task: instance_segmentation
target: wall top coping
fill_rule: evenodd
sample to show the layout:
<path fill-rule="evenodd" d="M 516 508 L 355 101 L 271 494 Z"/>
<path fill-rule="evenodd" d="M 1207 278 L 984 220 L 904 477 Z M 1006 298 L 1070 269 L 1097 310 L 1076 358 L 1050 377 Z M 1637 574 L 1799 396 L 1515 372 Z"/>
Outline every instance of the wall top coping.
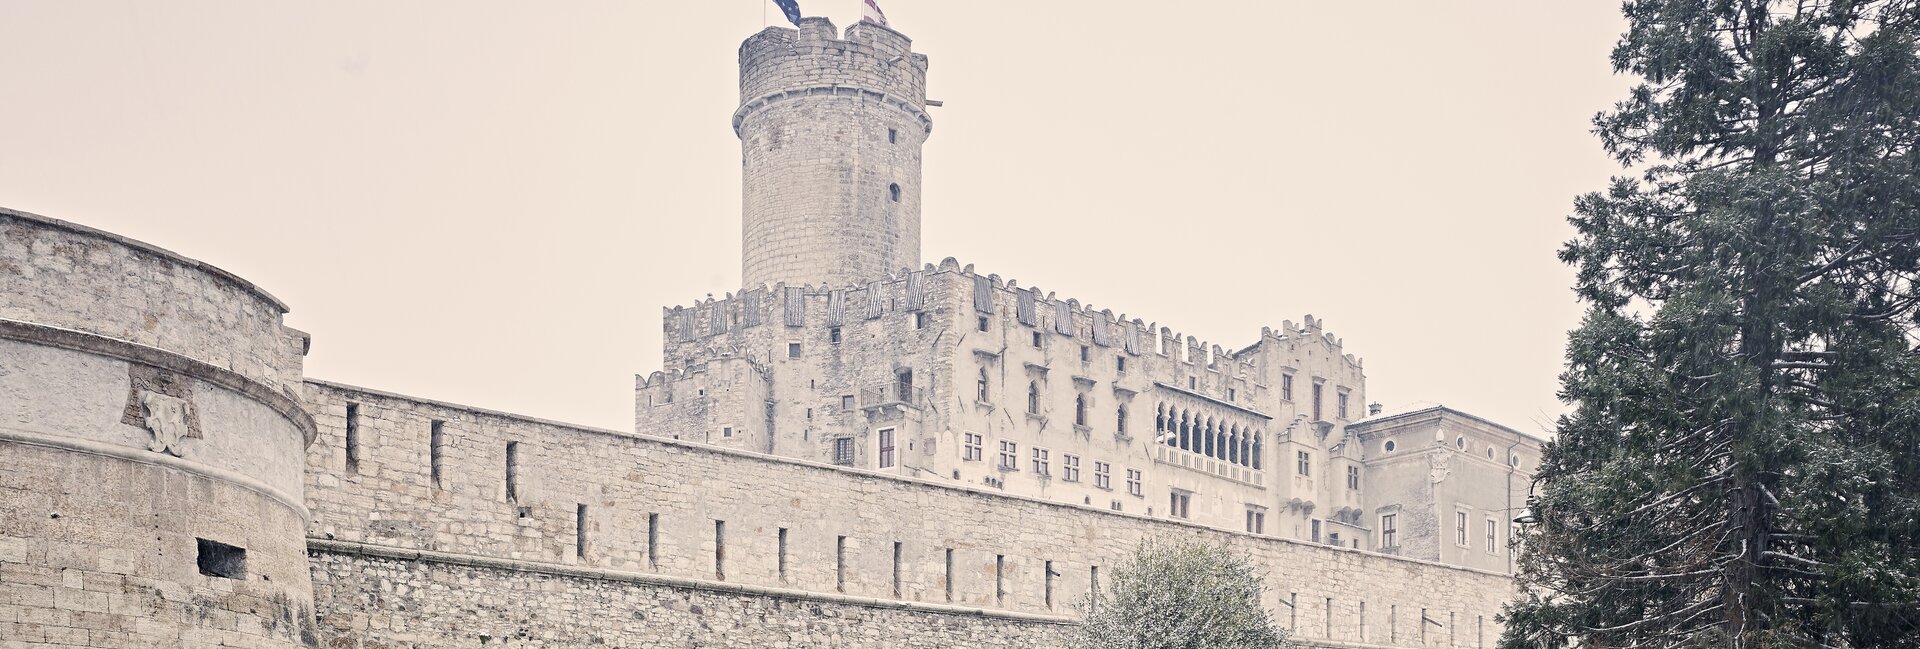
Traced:
<path fill-rule="evenodd" d="M 1505 573 L 1438 562 L 1278 537 L 1258 535 L 1230 528 L 1210 526 L 1193 522 L 1155 518 L 1131 512 L 1117 512 L 1102 508 L 1005 493 L 997 490 L 885 473 L 881 472 L 716 446 L 695 442 L 587 426 L 481 408 L 316 379 L 308 378 L 307 383 L 321 388 L 400 400 L 487 416 L 554 427 L 582 433 L 603 435 L 678 448 L 684 451 L 734 457 L 773 464 L 780 464 L 973 495 L 1025 502 L 1046 507 L 1118 519 L 1125 519 L 1229 535 L 1264 542 L 1288 544 L 1388 561 L 1420 565 L 1460 572 L 1510 579 Z"/>
<path fill-rule="evenodd" d="M 1484 418 L 1442 405 L 1435 405 L 1405 412 L 1381 415 L 1370 417 L 1348 424 L 1347 428 L 1357 434 L 1370 434 L 1389 428 L 1413 424 L 1428 420 L 1461 419 L 1537 443 L 1545 443 L 1549 440 L 1543 437 L 1506 426 Z"/>
<path fill-rule="evenodd" d="M 16 220 L 80 235 L 104 240 L 126 247 L 136 249 L 214 276 L 273 305 L 282 315 L 290 311 L 286 304 L 255 284 L 230 272 L 212 265 L 171 251 L 167 249 L 117 234 L 62 220 L 0 206 L 0 220 Z"/>

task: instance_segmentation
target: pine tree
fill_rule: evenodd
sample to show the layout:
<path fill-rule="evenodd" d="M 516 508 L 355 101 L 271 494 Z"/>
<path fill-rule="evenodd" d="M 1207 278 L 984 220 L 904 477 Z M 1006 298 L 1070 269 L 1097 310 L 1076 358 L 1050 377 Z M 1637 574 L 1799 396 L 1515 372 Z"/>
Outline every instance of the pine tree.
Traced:
<path fill-rule="evenodd" d="M 1615 71 L 1639 76 L 1641 83 L 1594 123 L 1603 145 L 1634 176 L 1615 179 L 1607 191 L 1579 197 L 1570 220 L 1579 234 L 1560 255 L 1577 269 L 1576 293 L 1590 309 L 1569 342 L 1561 397 L 1573 406 L 1543 458 L 1523 533 L 1519 580 L 1528 595 L 1507 609 L 1504 648 L 1565 646 L 1570 636 L 1591 647 L 1917 647 L 1920 639 L 1920 285 L 1920 9 L 1911 1 L 1633 0 L 1622 5 L 1629 27 L 1611 56 Z"/>
<path fill-rule="evenodd" d="M 1207 542 L 1160 539 L 1141 544 L 1129 558 L 1113 568 L 1105 592 L 1091 591 L 1080 604 L 1085 619 L 1067 644 L 1072 649 L 1282 649 L 1290 646 L 1259 601 L 1267 589 L 1247 558 Z"/>

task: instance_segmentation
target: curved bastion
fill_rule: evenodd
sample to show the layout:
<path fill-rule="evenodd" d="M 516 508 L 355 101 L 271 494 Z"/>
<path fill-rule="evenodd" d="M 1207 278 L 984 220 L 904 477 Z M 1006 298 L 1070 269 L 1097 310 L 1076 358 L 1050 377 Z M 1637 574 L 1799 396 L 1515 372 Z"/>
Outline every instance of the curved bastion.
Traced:
<path fill-rule="evenodd" d="M 0 208 L 0 462 L 0 599 L 16 608 L 13 640 L 99 647 L 215 646 L 260 647 L 316 646 L 310 577 L 304 542 L 303 457 L 316 425 L 297 399 L 308 336 L 283 324 L 284 304 L 252 284 L 217 268 L 141 242 L 58 220 Z"/>

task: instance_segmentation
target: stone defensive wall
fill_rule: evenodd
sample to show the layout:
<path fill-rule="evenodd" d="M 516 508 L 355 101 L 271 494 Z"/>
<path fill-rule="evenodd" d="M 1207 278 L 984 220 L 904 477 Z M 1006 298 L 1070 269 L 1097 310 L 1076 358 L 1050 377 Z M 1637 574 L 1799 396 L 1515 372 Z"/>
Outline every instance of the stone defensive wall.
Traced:
<path fill-rule="evenodd" d="M 316 640 L 304 541 L 303 451 L 316 429 L 291 388 L 299 387 L 307 336 L 281 324 L 285 306 L 252 284 L 211 266 L 141 242 L 46 217 L 0 209 L 0 460 L 0 646 L 195 647 L 312 647 Z"/>
<path fill-rule="evenodd" d="M 1266 572 L 1267 604 L 1278 622 L 1311 645 L 1335 647 L 1485 647 L 1499 635 L 1494 616 L 1515 591 L 1505 575 L 1014 496 L 963 485 L 931 482 L 631 433 L 582 427 L 313 380 L 305 385 L 306 404 L 320 425 L 307 457 L 309 544 L 321 635 L 341 647 L 438 646 L 657 646 L 667 644 L 734 647 L 1058 646 L 1077 614 L 1075 604 L 1132 546 L 1151 537 L 1201 537 L 1246 553 Z"/>

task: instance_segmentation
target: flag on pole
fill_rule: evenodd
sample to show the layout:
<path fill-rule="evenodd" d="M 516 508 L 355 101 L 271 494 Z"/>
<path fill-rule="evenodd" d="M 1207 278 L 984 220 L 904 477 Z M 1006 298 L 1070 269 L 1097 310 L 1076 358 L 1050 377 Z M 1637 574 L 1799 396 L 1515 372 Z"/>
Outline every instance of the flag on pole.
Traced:
<path fill-rule="evenodd" d="M 884 14 L 877 4 L 876 0 L 863 0 L 863 13 L 862 22 L 869 22 L 878 24 L 882 26 L 888 26 L 888 22 Z"/>
<path fill-rule="evenodd" d="M 780 8 L 787 19 L 797 27 L 799 26 L 802 16 L 796 0 L 772 0 Z"/>

